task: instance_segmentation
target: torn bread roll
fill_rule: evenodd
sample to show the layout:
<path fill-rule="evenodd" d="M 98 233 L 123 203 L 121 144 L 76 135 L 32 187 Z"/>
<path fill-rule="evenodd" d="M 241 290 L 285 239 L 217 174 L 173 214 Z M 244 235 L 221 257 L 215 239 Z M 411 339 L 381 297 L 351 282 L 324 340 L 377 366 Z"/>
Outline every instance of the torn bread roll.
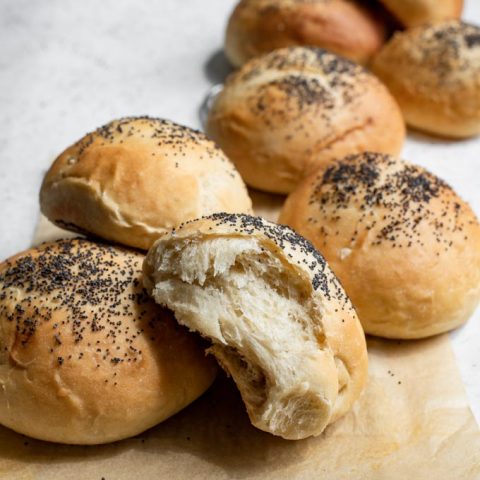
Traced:
<path fill-rule="evenodd" d="M 0 264 L 0 424 L 26 435 L 43 440 L 71 444 L 97 444 L 115 441 L 136 435 L 173 415 L 201 395 L 212 383 L 216 374 L 216 363 L 205 357 L 204 347 L 197 337 L 178 325 L 171 313 L 153 302 L 143 288 L 141 267 L 144 256 L 137 252 L 78 239 L 52 242 L 16 255 Z"/>
<path fill-rule="evenodd" d="M 159 235 L 187 220 L 219 211 L 247 213 L 251 211 L 251 202 L 244 183 L 235 168 L 219 148 L 202 133 L 166 120 L 143 117 L 132 117 L 116 120 L 88 134 L 61 154 L 55 161 L 45 177 L 40 194 L 41 210 L 47 218 L 60 227 L 98 237 L 117 243 L 147 250 Z"/>
<path fill-rule="evenodd" d="M 326 426 L 348 411 L 363 389 L 367 375 L 367 353 L 363 331 L 348 297 L 323 258 L 310 243 L 287 227 L 274 224 L 258 217 L 221 213 L 189 222 L 160 238 L 150 250 L 144 263 L 144 281 L 155 300 L 173 310 L 178 322 L 213 342 L 209 350 L 232 377 L 239 389 L 253 425 L 260 429 L 288 439 L 298 439 L 320 434 Z"/>
<path fill-rule="evenodd" d="M 276 193 L 288 193 L 310 172 L 336 158 L 368 150 L 398 154 L 402 148 L 405 136 L 404 120 L 394 99 L 378 79 L 356 64 L 320 49 L 299 47 L 279 50 L 249 62 L 228 78 L 223 89 L 214 102 L 207 119 L 206 131 L 220 146 L 235 164 L 247 184 L 258 189 Z"/>
<path fill-rule="evenodd" d="M 340 280 L 355 307 L 366 333 L 390 338 L 411 339 L 426 337 L 448 331 L 464 323 L 473 312 L 480 298 L 480 225 L 471 208 L 443 181 L 423 168 L 390 156 L 372 153 L 365 153 L 340 160 L 305 179 L 288 198 L 282 210 L 279 221 L 288 225 L 307 238 L 321 251 Z"/>
<path fill-rule="evenodd" d="M 341 0 L 241 0 L 230 17 L 227 28 L 225 42 L 225 54 L 233 65 L 240 66 L 252 58 L 280 48 L 295 46 L 311 46 L 320 47 L 360 63 L 367 63 L 371 56 L 379 50 L 385 41 L 387 34 L 387 30 L 383 21 L 375 12 L 374 8 L 369 9 L 365 1 Z"/>
<path fill-rule="evenodd" d="M 453 20 L 436 24 L 421 26 L 396 34 L 375 57 L 372 66 L 373 72 L 383 81 L 397 101 L 409 126 L 424 131 L 438 135 L 455 138 L 464 138 L 480 134 L 480 27 Z"/>

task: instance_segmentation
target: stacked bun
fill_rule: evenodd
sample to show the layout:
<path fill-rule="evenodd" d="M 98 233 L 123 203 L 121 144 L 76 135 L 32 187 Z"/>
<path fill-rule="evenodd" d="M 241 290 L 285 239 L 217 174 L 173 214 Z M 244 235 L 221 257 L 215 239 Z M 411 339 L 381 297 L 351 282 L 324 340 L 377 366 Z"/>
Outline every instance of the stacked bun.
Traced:
<path fill-rule="evenodd" d="M 376 78 L 361 67 L 345 59 L 321 49 L 299 47 L 279 50 L 252 60 L 228 78 L 223 90 L 216 99 L 208 116 L 206 128 L 208 135 L 215 140 L 235 164 L 247 184 L 257 189 L 278 193 L 290 193 L 301 179 L 317 168 L 345 155 L 370 150 L 398 155 L 402 147 L 405 135 L 404 122 L 397 104 L 387 90 Z"/>
<path fill-rule="evenodd" d="M 391 338 L 420 338 L 448 331 L 464 323 L 473 312 L 480 298 L 480 225 L 472 210 L 445 182 L 422 168 L 386 155 L 367 153 L 335 161 L 330 167 L 321 169 L 301 183 L 287 200 L 280 216 L 280 222 L 288 224 L 311 241 L 322 252 L 352 300 L 366 333 Z"/>
<path fill-rule="evenodd" d="M 143 288 L 141 269 L 143 256 L 136 251 L 87 240 L 63 240 L 32 249 L 5 261 L 0 268 L 0 423 L 17 431 L 44 440 L 76 444 L 93 444 L 111 442 L 138 434 L 176 413 L 204 392 L 213 381 L 216 371 L 215 363 L 205 357 L 202 342 L 177 324 L 171 312 L 155 304 Z M 186 220 L 217 211 L 250 212 L 251 201 L 239 174 L 220 150 L 201 133 L 164 120 L 139 117 L 116 120 L 85 136 L 58 157 L 45 177 L 40 194 L 42 211 L 57 225 L 94 237 L 101 237 L 116 243 L 147 249 L 159 235 Z"/>
<path fill-rule="evenodd" d="M 214 380 L 216 369 L 214 363 L 205 356 L 202 345 L 197 338 L 178 325 L 171 313 L 155 304 L 143 289 L 141 271 L 143 256 L 135 251 L 84 240 L 61 240 L 28 250 L 0 264 L 0 410 L 0 423 L 20 433 L 44 440 L 72 444 L 95 444 L 116 441 L 142 432 L 179 411 L 203 393 Z"/>
<path fill-rule="evenodd" d="M 244 184 L 236 169 L 215 144 L 199 132 L 166 120 L 143 117 L 132 117 L 116 120 L 88 134 L 63 152 L 56 160 L 45 177 L 40 194 L 41 211 L 54 223 L 63 228 L 96 236 L 114 242 L 147 250 L 160 234 L 190 219 L 218 211 L 251 213 L 251 202 Z"/>
<path fill-rule="evenodd" d="M 280 48 L 296 46 L 313 46 L 323 48 L 364 64 L 380 49 L 386 38 L 386 27 L 373 9 L 369 9 L 365 2 L 345 0 L 240 0 L 229 20 L 225 40 L 225 53 L 233 65 L 240 66 L 252 58 Z"/>
<path fill-rule="evenodd" d="M 396 34 L 385 46 L 375 58 L 372 67 L 373 71 L 388 87 L 398 102 L 409 126 L 438 135 L 461 138 L 480 134 L 480 28 L 454 20 L 452 21 L 422 26 Z"/>

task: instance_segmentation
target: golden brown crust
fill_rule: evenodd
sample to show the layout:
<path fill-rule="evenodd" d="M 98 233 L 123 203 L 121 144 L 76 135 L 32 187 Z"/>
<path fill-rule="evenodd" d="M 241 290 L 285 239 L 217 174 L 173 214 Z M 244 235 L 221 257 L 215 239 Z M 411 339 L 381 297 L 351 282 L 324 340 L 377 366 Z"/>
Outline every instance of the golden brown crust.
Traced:
<path fill-rule="evenodd" d="M 449 137 L 467 137 L 480 134 L 480 28 L 456 21 L 418 27 L 395 35 L 374 59 L 372 69 L 388 87 L 398 102 L 409 125 L 428 132 Z"/>
<path fill-rule="evenodd" d="M 171 313 L 155 304 L 142 287 L 141 274 L 142 255 L 137 252 L 82 240 L 62 240 L 31 249 L 7 260 L 0 265 L 0 401 L 0 423 L 21 433 L 43 440 L 75 444 L 92 444 L 110 442 L 138 434 L 174 414 L 203 393 L 214 379 L 216 368 L 206 357 L 198 340 L 177 324 Z"/>
<path fill-rule="evenodd" d="M 458 19 L 461 15 L 463 7 L 463 0 L 380 0 L 387 9 L 406 27 L 412 27 L 427 23 L 451 19 Z"/>
<path fill-rule="evenodd" d="M 240 66 L 252 58 L 280 48 L 295 46 L 314 46 L 323 48 L 364 64 L 381 48 L 386 38 L 386 28 L 379 18 L 359 2 L 344 0 L 241 0 L 230 17 L 226 33 L 225 48 L 226 55 L 235 66 Z"/>
<path fill-rule="evenodd" d="M 189 219 L 217 211 L 251 212 L 251 202 L 244 184 L 235 168 L 220 150 L 201 133 L 165 120 L 138 117 L 116 120 L 87 135 L 63 152 L 56 160 L 44 179 L 40 196 L 42 212 L 53 222 L 61 227 L 91 234 L 122 244 L 144 249 L 148 249 L 160 232 L 170 229 Z"/>
<path fill-rule="evenodd" d="M 356 64 L 320 49 L 312 48 L 292 48 L 279 50 L 250 61 L 228 79 L 223 90 L 216 99 L 208 117 L 207 132 L 235 163 L 246 183 L 258 189 L 279 193 L 289 193 L 303 177 L 319 166 L 349 154 L 369 150 L 398 154 L 402 147 L 405 135 L 404 122 L 398 107 L 386 88 L 372 75 Z"/>
<path fill-rule="evenodd" d="M 210 237 L 255 238 L 259 240 L 265 249 L 277 252 L 283 263 L 293 270 L 309 284 L 310 294 L 316 297 L 322 306 L 322 323 L 327 343 L 333 354 L 337 368 L 339 388 L 338 396 L 329 423 L 333 422 L 349 410 L 364 388 L 367 378 L 367 354 L 364 334 L 356 313 L 343 288 L 325 260 L 309 241 L 294 232 L 284 225 L 278 225 L 260 218 L 248 215 L 220 213 L 187 222 L 175 230 L 160 237 L 158 243 L 172 239 L 177 240 L 189 238 L 206 239 Z M 153 288 L 155 244 L 150 251 L 144 263 L 144 279 L 149 289 Z"/>
<path fill-rule="evenodd" d="M 448 185 L 422 168 L 385 155 L 365 154 L 346 158 L 304 180 L 288 199 L 281 213 L 280 220 L 311 240 L 326 258 L 352 300 L 366 333 L 392 338 L 420 338 L 447 331 L 464 323 L 473 311 L 480 297 L 480 226 L 470 207 L 458 197 Z"/>

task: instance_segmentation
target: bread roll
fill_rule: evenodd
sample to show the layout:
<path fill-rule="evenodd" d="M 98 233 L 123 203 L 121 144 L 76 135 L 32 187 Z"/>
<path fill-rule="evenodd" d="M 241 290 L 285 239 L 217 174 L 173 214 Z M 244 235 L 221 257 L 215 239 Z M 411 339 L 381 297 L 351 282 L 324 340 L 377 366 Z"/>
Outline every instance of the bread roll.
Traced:
<path fill-rule="evenodd" d="M 361 63 L 366 63 L 372 55 L 380 49 L 386 38 L 386 29 L 382 21 L 364 5 L 366 1 L 360 2 L 345 0 L 240 0 L 229 20 L 225 40 L 225 54 L 234 66 L 239 66 L 254 57 L 280 48 L 294 46 L 312 46 L 321 47 Z"/>
<path fill-rule="evenodd" d="M 186 223 L 176 230 L 162 236 L 149 252 L 144 264 L 145 284 L 157 302 L 174 310 L 177 321 L 212 341 L 210 351 L 236 382 L 253 425 L 263 430 L 288 439 L 298 439 L 320 434 L 326 426 L 350 409 L 362 390 L 367 377 L 367 356 L 364 335 L 350 301 L 323 258 L 310 243 L 290 230 L 257 217 L 221 213 Z"/>
<path fill-rule="evenodd" d="M 214 363 L 206 358 L 199 340 L 177 325 L 171 313 L 155 304 L 142 287 L 141 276 L 142 255 L 136 252 L 82 240 L 62 240 L 31 249 L 7 260 L 0 265 L 0 423 L 20 433 L 42 440 L 72 444 L 97 444 L 115 441 L 138 434 L 176 413 L 204 392 L 213 381 L 216 370 Z"/>
<path fill-rule="evenodd" d="M 218 148 L 201 133 L 165 120 L 139 117 L 116 120 L 87 135 L 66 150 L 57 158 L 44 179 L 40 195 L 41 208 L 43 213 L 58 226 L 83 233 L 91 234 L 114 242 L 146 250 L 161 233 L 187 220 L 218 211 L 239 212 L 251 212 L 251 202 L 244 184 L 235 168 Z"/>
<path fill-rule="evenodd" d="M 281 213 L 280 222 L 286 223 L 310 240 L 322 252 L 353 302 L 366 333 L 391 338 L 411 339 L 425 337 L 448 331 L 464 323 L 475 309 L 480 297 L 480 225 L 470 207 L 443 181 L 422 168 L 386 155 L 367 153 L 343 159 L 305 179 L 289 197 Z"/>
<path fill-rule="evenodd" d="M 333 159 L 368 149 L 397 154 L 401 151 L 405 135 L 404 122 L 398 107 L 386 88 L 372 75 L 356 64 L 320 49 L 312 48 L 291 48 L 277 51 L 251 61 L 229 78 L 213 105 L 207 120 L 207 132 L 235 163 L 245 181 L 252 187 L 276 193 L 289 193 L 303 177 L 320 165 L 328 164 Z"/>
<path fill-rule="evenodd" d="M 388 87 L 399 103 L 407 123 L 412 127 L 442 136 L 462 138 L 480 134 L 480 28 L 456 21 L 444 23 L 419 27 L 395 35 L 374 60 L 372 69 Z"/>
<path fill-rule="evenodd" d="M 461 14 L 463 6 L 463 0 L 380 0 L 383 5 L 406 27 L 411 27 L 430 22 L 436 22 L 449 19 L 459 18 Z"/>

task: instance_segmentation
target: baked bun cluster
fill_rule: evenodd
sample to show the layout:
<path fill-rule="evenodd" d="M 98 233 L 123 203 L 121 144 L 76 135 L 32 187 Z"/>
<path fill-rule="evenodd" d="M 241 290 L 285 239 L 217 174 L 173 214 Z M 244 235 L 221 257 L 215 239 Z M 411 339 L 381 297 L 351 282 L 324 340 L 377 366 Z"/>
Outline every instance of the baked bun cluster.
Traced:
<path fill-rule="evenodd" d="M 460 138 L 480 133 L 480 28 L 454 21 L 418 27 L 398 34 L 376 54 L 386 39 L 386 26 L 361 2 L 342 0 L 242 0 L 229 20 L 225 50 L 232 63 L 242 67 L 227 80 L 207 116 L 206 131 L 217 144 L 201 133 L 166 120 L 134 116 L 116 120 L 83 137 L 58 157 L 44 178 L 40 194 L 41 210 L 55 225 L 117 244 L 149 251 L 146 258 L 138 251 L 85 239 L 62 240 L 31 249 L 0 263 L 0 423 L 23 434 L 49 441 L 73 444 L 100 444 L 133 436 L 170 417 L 202 394 L 216 378 L 217 362 L 236 381 L 253 426 L 289 440 L 319 435 L 327 426 L 346 413 L 360 395 L 367 380 L 367 350 L 362 323 L 367 333 L 392 338 L 421 338 L 454 329 L 468 318 L 480 300 L 480 226 L 472 210 L 443 181 L 421 168 L 397 159 L 405 138 L 404 116 L 411 127 Z M 461 2 L 404 1 L 382 0 L 405 26 L 460 14 Z M 253 207 L 244 182 L 257 189 L 280 194 L 290 193 L 279 219 L 296 230 L 249 215 Z M 363 67 L 334 53 L 365 63 L 375 54 L 373 69 L 393 93 Z M 270 214 L 279 200 L 263 193 L 264 212 Z"/>
<path fill-rule="evenodd" d="M 463 0 L 379 0 L 397 19 L 404 27 L 412 27 L 427 23 L 432 23 L 450 19 L 459 19 L 463 8 Z"/>
<path fill-rule="evenodd" d="M 67 149 L 57 158 L 45 177 L 40 194 L 41 211 L 54 223 L 63 228 L 99 237 L 117 243 L 147 250 L 159 235 L 187 220 L 219 211 L 251 213 L 251 202 L 244 184 L 236 169 L 215 144 L 199 132 L 166 120 L 143 117 L 131 117 L 113 121 L 89 134 Z"/>
<path fill-rule="evenodd" d="M 233 11 L 228 23 L 225 41 L 225 53 L 232 64 L 238 67 L 252 58 L 280 48 L 295 46 L 314 46 L 323 48 L 361 63 L 366 63 L 380 48 L 386 40 L 387 28 L 374 10 L 367 7 L 368 2 L 344 0 L 241 0 Z"/>
<path fill-rule="evenodd" d="M 214 362 L 205 357 L 203 346 L 196 337 L 177 324 L 171 312 L 156 305 L 143 288 L 141 270 L 143 255 L 123 248 L 77 239 L 49 243 L 17 255 L 0 264 L 0 405 L 0 423 L 20 433 L 45 440 L 70 444 L 96 444 L 115 441 L 138 434 L 174 414 L 202 394 L 214 380 L 216 369 Z"/>
<path fill-rule="evenodd" d="M 288 439 L 298 439 L 320 434 L 327 425 L 346 412 L 362 391 L 367 375 L 367 355 L 364 334 L 350 300 L 323 258 L 310 243 L 287 227 L 274 224 L 257 217 L 220 213 L 189 222 L 162 236 L 150 250 L 144 264 L 144 283 L 157 302 L 173 310 L 179 323 L 199 333 L 213 344 L 209 350 L 237 384 L 253 425 L 263 430 Z"/>
<path fill-rule="evenodd" d="M 143 280 L 139 266 L 144 258 L 140 252 L 83 239 L 58 241 L 24 252 L 0 265 L 0 424 L 36 438 L 69 444 L 99 444 L 134 436 L 171 416 L 202 394 L 215 378 L 216 364 L 205 355 L 206 344 L 179 325 L 177 321 L 209 339 L 209 351 L 236 380 L 254 426 L 285 438 L 297 439 L 320 434 L 324 428 L 349 410 L 362 391 L 367 377 L 367 353 L 363 331 L 350 301 L 325 262 L 311 244 L 290 230 L 241 213 L 221 212 L 251 210 L 251 200 L 237 171 L 213 142 L 200 133 L 163 120 L 141 117 L 116 120 L 86 136 L 58 157 L 44 179 L 40 196 L 42 210 L 56 225 L 121 244 L 145 249 L 160 237 L 150 251 Z M 143 281 L 159 304 L 151 300 L 143 286 Z M 183 222 L 209 212 L 213 215 Z"/>
<path fill-rule="evenodd" d="M 287 224 L 310 240 L 323 254 L 350 297 L 366 332 L 384 337 L 405 339 L 426 337 L 450 330 L 464 323 L 473 312 L 480 298 L 480 229 L 479 222 L 470 208 L 446 183 L 422 168 L 386 155 L 364 153 L 337 161 L 329 167 L 321 169 L 309 178 L 304 180 L 288 198 L 278 221 Z"/>
<path fill-rule="evenodd" d="M 412 127 L 442 136 L 462 138 L 480 134 L 480 28 L 454 20 L 446 22 L 422 26 L 398 33 L 387 43 L 375 58 L 372 67 L 373 71 L 388 87 L 400 105 L 407 123 Z M 436 6 L 443 2 L 435 2 Z"/>
<path fill-rule="evenodd" d="M 362 67 L 326 51 L 315 48 L 298 47 L 278 50 L 252 60 L 228 78 L 223 89 L 214 102 L 208 116 L 206 128 L 207 134 L 216 141 L 234 163 L 247 184 L 258 189 L 278 193 L 289 193 L 301 179 L 317 168 L 345 155 L 371 150 L 384 153 L 399 154 L 405 138 L 404 120 L 394 99 L 382 84 Z"/>

